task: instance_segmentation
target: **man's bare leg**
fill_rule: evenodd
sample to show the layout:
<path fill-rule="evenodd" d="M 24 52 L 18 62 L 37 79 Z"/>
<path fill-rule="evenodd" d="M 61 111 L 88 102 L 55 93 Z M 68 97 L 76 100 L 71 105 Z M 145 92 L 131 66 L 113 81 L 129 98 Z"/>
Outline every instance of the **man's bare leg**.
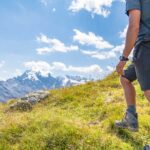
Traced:
<path fill-rule="evenodd" d="M 121 84 L 123 88 L 126 101 L 127 107 L 126 111 L 125 116 L 122 120 L 116 120 L 115 122 L 115 126 L 121 128 L 127 128 L 132 131 L 138 131 L 138 114 L 136 112 L 136 94 L 135 89 L 131 82 L 127 79 L 126 78 L 121 76 L 120 79 Z"/>
<path fill-rule="evenodd" d="M 127 79 L 121 76 L 120 79 L 121 84 L 124 90 L 125 99 L 126 99 L 127 106 L 134 105 L 132 106 L 136 106 L 136 94 L 135 89 L 131 82 Z"/>
<path fill-rule="evenodd" d="M 120 80 L 121 82 L 121 84 L 124 90 L 124 93 L 127 105 L 127 108 L 125 117 L 121 120 L 116 120 L 115 122 L 115 126 L 121 128 L 127 128 L 132 131 L 138 131 L 138 116 L 136 112 L 136 94 L 135 89 L 131 82 L 127 79 L 121 76 Z"/>

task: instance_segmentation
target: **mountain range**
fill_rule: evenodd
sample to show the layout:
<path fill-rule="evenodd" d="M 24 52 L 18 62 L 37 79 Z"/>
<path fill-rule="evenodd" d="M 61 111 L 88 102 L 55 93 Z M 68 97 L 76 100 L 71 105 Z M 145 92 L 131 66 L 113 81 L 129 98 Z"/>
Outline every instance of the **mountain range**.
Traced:
<path fill-rule="evenodd" d="M 22 75 L 9 79 L 5 81 L 0 81 L 0 102 L 4 102 L 8 100 L 8 99 L 19 98 L 31 92 L 39 90 L 47 89 L 51 89 L 65 87 L 81 84 L 94 79 L 88 79 L 84 77 L 78 76 L 71 76 L 69 75 L 53 77 L 50 73 L 45 76 L 40 72 L 36 72 L 29 70 L 25 71 Z"/>

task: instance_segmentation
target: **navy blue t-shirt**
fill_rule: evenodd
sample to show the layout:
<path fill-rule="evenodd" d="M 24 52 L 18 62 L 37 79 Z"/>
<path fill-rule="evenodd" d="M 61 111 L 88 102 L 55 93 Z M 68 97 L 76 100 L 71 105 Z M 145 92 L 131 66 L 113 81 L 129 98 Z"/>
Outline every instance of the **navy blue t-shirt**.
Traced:
<path fill-rule="evenodd" d="M 146 34 L 150 33 L 150 29 L 148 29 L 146 26 L 150 28 L 150 4 L 150 0 L 126 0 L 126 13 L 128 16 L 129 12 L 128 14 L 129 10 L 131 10 L 136 9 L 141 11 L 141 18 L 142 22 L 144 22 L 144 23 L 140 23 L 140 29 L 137 41 L 138 41 Z M 145 24 L 147 25 L 145 26 L 144 24 Z"/>

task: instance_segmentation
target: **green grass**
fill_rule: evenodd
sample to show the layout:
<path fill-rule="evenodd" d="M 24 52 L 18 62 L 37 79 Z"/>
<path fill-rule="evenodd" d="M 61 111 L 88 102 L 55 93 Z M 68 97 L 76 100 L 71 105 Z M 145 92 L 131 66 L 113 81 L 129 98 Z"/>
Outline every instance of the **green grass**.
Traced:
<path fill-rule="evenodd" d="M 141 150 L 144 145 L 150 142 L 150 105 L 143 95 L 137 82 L 137 80 L 134 84 L 137 91 L 137 108 L 139 115 L 140 128 L 139 132 L 133 133 L 128 131 L 115 128 L 114 123 L 115 119 L 121 119 L 124 113 L 125 109 L 125 105 L 124 100 L 123 91 L 119 82 L 119 79 L 116 73 L 113 73 L 101 81 L 91 82 L 81 85 L 58 89 L 51 90 L 49 97 L 42 102 L 34 106 L 33 110 L 30 112 L 21 112 L 17 111 L 13 112 L 3 112 L 11 104 L 15 101 L 10 101 L 6 104 L 0 104 L 0 150 Z M 94 122 L 99 122 L 95 125 Z"/>

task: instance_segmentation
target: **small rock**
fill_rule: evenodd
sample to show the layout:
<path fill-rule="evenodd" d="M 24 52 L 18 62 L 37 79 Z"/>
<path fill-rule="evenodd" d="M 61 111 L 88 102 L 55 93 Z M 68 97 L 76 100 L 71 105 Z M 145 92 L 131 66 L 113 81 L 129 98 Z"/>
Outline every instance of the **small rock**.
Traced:
<path fill-rule="evenodd" d="M 17 103 L 11 105 L 9 108 L 9 110 L 13 111 L 17 110 L 18 111 L 31 111 L 32 109 L 32 107 L 30 103 L 28 102 L 23 101 L 19 102 L 15 102 Z"/>
<path fill-rule="evenodd" d="M 47 97 L 48 97 L 49 93 L 49 91 L 46 91 L 42 90 L 44 91 L 39 91 L 32 93 L 29 94 L 25 96 L 20 99 L 22 101 L 19 101 L 9 106 L 9 108 L 4 112 L 10 111 L 8 110 L 15 111 L 13 110 L 24 111 L 31 111 L 32 109 L 32 105 L 34 105 L 43 100 Z"/>
<path fill-rule="evenodd" d="M 21 100 L 28 102 L 32 105 L 36 104 L 37 103 L 42 100 L 44 100 L 47 96 L 48 98 L 49 92 L 50 91 L 36 91 L 38 92 L 31 93 L 27 95 L 26 96 L 21 98 Z"/>

